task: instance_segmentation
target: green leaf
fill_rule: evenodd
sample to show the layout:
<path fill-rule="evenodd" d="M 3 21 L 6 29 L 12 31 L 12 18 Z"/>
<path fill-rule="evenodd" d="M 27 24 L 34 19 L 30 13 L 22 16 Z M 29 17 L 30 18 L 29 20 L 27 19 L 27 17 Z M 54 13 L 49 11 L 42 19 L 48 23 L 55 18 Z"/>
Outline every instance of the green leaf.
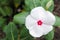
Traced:
<path fill-rule="evenodd" d="M 36 7 L 41 6 L 47 10 L 51 11 L 52 12 L 54 8 L 54 3 L 53 0 L 25 0 L 25 3 L 26 5 L 25 5 L 25 10 L 30 11 L 32 9 Z M 51 1 L 51 5 L 47 5 L 47 4 L 49 4 L 48 2 L 50 2 Z M 48 6 L 48 9 L 46 7 Z M 46 5 L 47 5 L 47 6 Z"/>
<path fill-rule="evenodd" d="M 4 5 L 8 4 L 8 0 L 0 0 L 0 6 L 3 5 Z"/>
<path fill-rule="evenodd" d="M 10 7 L 6 6 L 2 7 L 0 7 L 0 14 L 4 15 L 2 16 L 8 16 L 6 15 L 10 16 L 12 13 L 12 9 Z"/>
<path fill-rule="evenodd" d="M 30 35 L 28 30 L 27 30 L 25 26 L 23 26 L 21 31 L 20 32 L 21 40 L 33 40 L 33 37 Z"/>
<path fill-rule="evenodd" d="M 54 8 L 54 4 L 53 0 L 41 0 L 41 6 L 45 8 L 47 10 L 48 10 L 52 12 Z M 51 1 L 51 5 L 46 5 L 49 4 L 47 3 Z M 46 7 L 48 6 L 50 8 L 47 9 Z"/>
<path fill-rule="evenodd" d="M 55 26 L 60 26 L 60 17 L 56 16 L 55 15 L 56 21 L 54 25 Z"/>
<path fill-rule="evenodd" d="M 54 30 L 53 30 L 50 32 L 46 35 L 45 34 L 45 39 L 48 40 L 53 40 L 54 36 Z"/>
<path fill-rule="evenodd" d="M 12 9 L 10 7 L 6 6 L 3 8 L 3 9 L 6 14 L 6 15 L 10 16 L 12 13 Z"/>
<path fill-rule="evenodd" d="M 51 0 L 48 2 L 47 1 L 46 7 L 47 9 L 51 6 L 53 1 Z"/>
<path fill-rule="evenodd" d="M 10 22 L 9 24 L 4 27 L 4 32 L 6 33 L 6 37 L 5 40 L 17 40 L 17 35 L 18 35 L 16 26 L 15 25 L 13 22 Z"/>
<path fill-rule="evenodd" d="M 0 19 L 0 27 L 4 26 L 5 20 L 5 18 L 4 20 L 1 16 Z"/>
<path fill-rule="evenodd" d="M 24 12 L 20 13 L 14 16 L 13 22 L 14 21 L 16 23 L 21 24 L 25 24 L 25 20 L 26 16 L 30 13 L 28 12 Z"/>
<path fill-rule="evenodd" d="M 0 6 L 0 14 L 3 14 L 1 15 L 6 16 L 6 14 Z"/>
<path fill-rule="evenodd" d="M 39 0 L 25 0 L 25 10 L 29 11 L 30 10 L 41 5 L 41 1 Z"/>

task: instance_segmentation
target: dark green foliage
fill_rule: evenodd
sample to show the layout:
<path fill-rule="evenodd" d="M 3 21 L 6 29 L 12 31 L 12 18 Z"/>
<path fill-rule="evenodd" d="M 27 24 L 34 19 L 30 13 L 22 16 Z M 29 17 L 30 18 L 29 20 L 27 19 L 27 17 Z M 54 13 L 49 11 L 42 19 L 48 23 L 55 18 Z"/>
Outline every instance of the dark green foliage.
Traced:
<path fill-rule="evenodd" d="M 49 9 L 46 8 L 47 3 L 51 0 L 4 0 L 0 0 L 0 27 L 2 27 L 3 31 L 6 35 L 7 36 L 2 39 L 3 40 L 20 40 L 18 39 L 23 40 L 34 40 L 34 38 L 30 35 L 28 30 L 26 28 L 24 24 L 25 24 L 25 19 L 27 15 L 29 15 L 31 10 L 36 7 L 42 6 L 42 7 L 46 9 L 44 10 L 47 10 L 51 11 L 52 12 L 54 8 L 54 4 L 53 0 L 50 1 L 52 1 L 51 5 L 47 8 Z M 54 31 L 52 30 L 49 34 L 45 35 L 45 39 L 48 40 L 52 40 L 54 36 Z M 55 24 L 55 25 L 59 25 L 60 21 L 59 22 L 60 18 L 58 17 L 55 18 L 58 19 Z M 17 24 L 19 25 L 16 25 Z M 20 27 L 20 25 L 21 25 L 21 26 Z"/>

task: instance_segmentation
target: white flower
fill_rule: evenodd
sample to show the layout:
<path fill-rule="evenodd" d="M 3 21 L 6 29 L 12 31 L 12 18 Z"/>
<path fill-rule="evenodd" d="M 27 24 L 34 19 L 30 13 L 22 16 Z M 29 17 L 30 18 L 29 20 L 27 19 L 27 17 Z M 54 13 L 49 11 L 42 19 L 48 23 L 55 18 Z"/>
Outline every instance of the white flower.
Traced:
<path fill-rule="evenodd" d="M 55 16 L 50 12 L 45 10 L 45 9 L 41 7 L 37 7 L 33 9 L 32 8 L 30 15 L 27 16 L 26 19 L 25 25 L 27 29 L 28 29 L 30 34 L 34 37 L 40 37 L 47 34 L 51 31 L 52 31 L 53 27 L 52 25 L 55 23 Z"/>

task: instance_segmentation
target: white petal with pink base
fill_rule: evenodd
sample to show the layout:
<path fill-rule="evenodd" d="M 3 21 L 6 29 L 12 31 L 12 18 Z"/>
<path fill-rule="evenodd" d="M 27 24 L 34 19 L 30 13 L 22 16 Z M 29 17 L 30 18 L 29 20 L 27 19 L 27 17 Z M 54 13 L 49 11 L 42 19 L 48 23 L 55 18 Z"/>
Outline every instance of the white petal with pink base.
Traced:
<path fill-rule="evenodd" d="M 26 27 L 29 31 L 30 35 L 32 35 L 34 37 L 40 37 L 47 34 L 51 31 L 53 30 L 53 26 L 55 22 L 56 18 L 55 20 L 55 17 L 51 12 L 47 11 L 42 7 L 37 7 L 33 9 L 32 9 L 30 14 L 26 17 L 25 25 Z"/>

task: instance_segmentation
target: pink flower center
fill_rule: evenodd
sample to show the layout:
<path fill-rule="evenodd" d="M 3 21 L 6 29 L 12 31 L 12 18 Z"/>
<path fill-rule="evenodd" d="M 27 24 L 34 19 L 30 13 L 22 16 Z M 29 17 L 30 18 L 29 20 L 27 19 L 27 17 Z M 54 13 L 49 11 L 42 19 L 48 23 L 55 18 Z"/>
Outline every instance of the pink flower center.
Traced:
<path fill-rule="evenodd" d="M 42 25 L 43 22 L 40 20 L 38 21 L 37 22 L 38 25 Z"/>

